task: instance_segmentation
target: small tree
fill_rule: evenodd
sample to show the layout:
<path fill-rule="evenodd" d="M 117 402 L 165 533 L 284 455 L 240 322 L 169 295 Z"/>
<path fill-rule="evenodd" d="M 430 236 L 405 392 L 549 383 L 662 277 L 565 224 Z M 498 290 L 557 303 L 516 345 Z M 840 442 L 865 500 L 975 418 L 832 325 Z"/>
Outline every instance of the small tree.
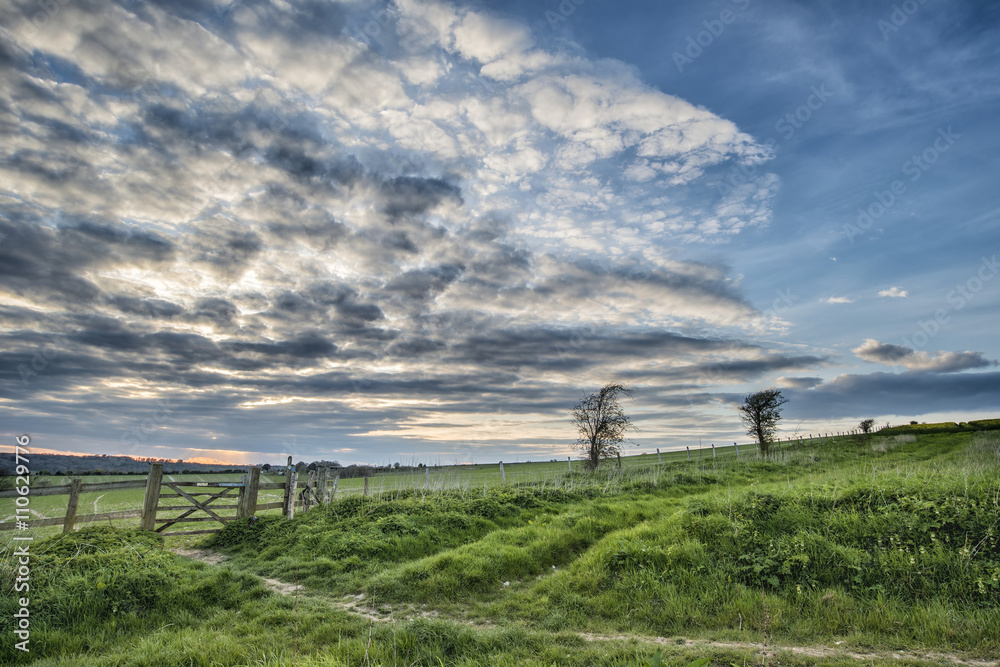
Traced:
<path fill-rule="evenodd" d="M 770 445 L 776 436 L 780 419 L 780 407 L 787 401 L 778 389 L 766 389 L 746 396 L 742 405 L 738 408 L 741 414 L 741 420 L 747 428 L 747 434 L 755 438 L 762 456 L 767 457 L 770 453 Z"/>
<path fill-rule="evenodd" d="M 579 403 L 575 405 L 572 411 L 572 420 L 579 432 L 579 437 L 575 445 L 583 451 L 583 459 L 588 470 L 596 470 L 601 459 L 618 455 L 627 431 L 636 428 L 620 406 L 619 395 L 632 396 L 632 390 L 625 385 L 617 383 L 609 383 L 596 392 L 583 397 Z"/>
<path fill-rule="evenodd" d="M 856 441 L 863 444 L 871 441 L 875 423 L 874 419 L 869 418 L 861 421 L 857 428 L 858 434 L 855 438 Z"/>

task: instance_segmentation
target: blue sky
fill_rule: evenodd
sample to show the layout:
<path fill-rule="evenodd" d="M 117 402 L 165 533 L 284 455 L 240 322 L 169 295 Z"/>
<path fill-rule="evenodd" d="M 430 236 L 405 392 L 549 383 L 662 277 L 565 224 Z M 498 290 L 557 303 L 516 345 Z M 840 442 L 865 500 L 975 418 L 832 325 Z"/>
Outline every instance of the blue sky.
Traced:
<path fill-rule="evenodd" d="M 1000 417 L 998 168 L 1000 101 L 1000 9 L 980 2 L 712 2 L 496 1 L 192 2 L 12 2 L 0 9 L 0 154 L 0 412 L 10 434 L 31 433 L 34 445 L 51 450 L 242 462 L 333 458 L 346 462 L 476 462 L 549 458 L 573 453 L 569 410 L 580 396 L 611 380 L 629 382 L 640 450 L 744 440 L 734 406 L 748 392 L 776 385 L 787 397 L 783 435 L 839 431 L 869 416 L 883 423 Z"/>

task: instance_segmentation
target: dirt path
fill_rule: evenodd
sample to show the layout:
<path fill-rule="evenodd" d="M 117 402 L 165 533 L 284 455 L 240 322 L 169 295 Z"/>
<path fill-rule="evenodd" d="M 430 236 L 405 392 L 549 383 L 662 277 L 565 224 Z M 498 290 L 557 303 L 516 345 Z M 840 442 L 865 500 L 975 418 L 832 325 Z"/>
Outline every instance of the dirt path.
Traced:
<path fill-rule="evenodd" d="M 621 642 L 634 641 L 655 645 L 685 647 L 697 649 L 718 649 L 749 650 L 757 652 L 763 657 L 772 658 L 783 652 L 818 659 L 844 657 L 859 661 L 886 660 L 901 660 L 943 663 L 968 667 L 1000 667 L 1000 661 L 966 658 L 951 654 L 932 651 L 861 651 L 842 649 L 835 646 L 796 646 L 776 645 L 634 635 L 620 635 L 585 633 L 580 632 L 579 637 L 591 642 Z M 434 610 L 426 610 L 423 606 L 407 605 L 388 606 L 373 608 L 367 605 L 363 594 L 345 596 L 342 600 L 325 599 L 331 607 L 377 622 L 407 621 L 416 618 L 441 618 L 480 628 L 496 627 L 487 623 L 474 623 L 466 620 L 443 617 Z M 213 565 L 217 565 L 229 559 L 225 555 L 206 549 L 179 549 L 171 549 L 176 554 L 188 557 Z M 261 577 L 268 588 L 282 595 L 290 595 L 304 593 L 303 587 L 272 579 Z"/>
<path fill-rule="evenodd" d="M 816 658 L 848 657 L 856 660 L 867 661 L 878 659 L 943 662 L 971 667 L 997 667 L 1000 662 L 961 657 L 951 654 L 929 651 L 925 652 L 911 651 L 856 651 L 828 646 L 793 646 L 683 639 L 630 635 L 607 635 L 580 633 L 581 637 L 588 641 L 624 641 L 633 640 L 652 644 L 670 646 L 681 646 L 693 648 L 716 648 L 740 650 L 753 650 L 768 658 L 776 657 L 781 652 Z"/>

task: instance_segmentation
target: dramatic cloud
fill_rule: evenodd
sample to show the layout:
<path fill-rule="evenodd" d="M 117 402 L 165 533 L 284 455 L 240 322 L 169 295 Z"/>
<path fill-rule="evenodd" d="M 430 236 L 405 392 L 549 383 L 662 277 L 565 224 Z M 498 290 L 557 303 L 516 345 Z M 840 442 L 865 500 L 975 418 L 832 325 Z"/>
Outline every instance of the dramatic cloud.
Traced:
<path fill-rule="evenodd" d="M 0 287 L 8 299 L 4 375 L 10 396 L 30 397 L 38 411 L 66 414 L 67 395 L 81 405 L 137 405 L 152 396 L 174 395 L 177 416 L 193 409 L 231 427 L 238 413 L 264 415 L 277 406 L 353 433 L 381 433 L 378 424 L 428 409 L 405 398 L 415 393 L 454 413 L 543 406 L 542 395 L 554 395 L 553 407 L 610 372 L 637 377 L 698 377 L 718 358 L 727 359 L 734 378 L 801 363 L 738 341 L 735 335 L 769 326 L 722 266 L 672 258 L 662 245 L 672 240 L 717 241 L 767 221 L 777 178 L 764 172 L 723 198 L 708 176 L 711 169 L 763 164 L 770 153 L 728 119 L 648 86 L 623 62 L 589 59 L 571 46 L 540 45 L 525 25 L 452 4 L 405 0 L 386 8 L 374 2 L 305 4 L 280 8 L 261 2 L 237 2 L 222 13 L 187 5 L 72 3 L 58 6 L 40 27 L 25 21 L 33 6 L 18 2 L 2 10 L 5 25 L 19 26 L 4 46 L 6 135 L 0 166 L 5 185 L 0 204 Z M 126 418 L 112 417 L 104 429 L 128 431 Z"/>
<path fill-rule="evenodd" d="M 894 365 L 900 365 L 910 370 L 915 370 L 944 373 L 994 366 L 999 362 L 987 360 L 981 352 L 950 352 L 940 351 L 933 353 L 915 350 L 902 346 L 884 343 L 873 339 L 866 339 L 862 345 L 852 350 L 858 357 L 866 361 Z"/>
<path fill-rule="evenodd" d="M 831 287 L 800 289 L 795 271 L 812 269 L 808 257 L 791 264 L 768 235 L 796 237 L 771 226 L 782 179 L 773 169 L 811 129 L 781 143 L 750 135 L 743 126 L 769 129 L 782 114 L 749 120 L 755 106 L 737 96 L 722 103 L 708 80 L 691 88 L 631 63 L 593 55 L 562 33 L 532 32 L 539 19 L 438 0 L 184 3 L 13 0 L 0 6 L 0 70 L 0 316 L 0 409 L 22 429 L 89 451 L 113 442 L 130 452 L 224 458 L 246 451 L 320 456 L 328 450 L 353 451 L 350 461 L 397 454 L 403 442 L 419 441 L 421 454 L 472 458 L 471 450 L 535 452 L 569 441 L 564 411 L 585 391 L 617 377 L 637 385 L 644 438 L 661 440 L 702 426 L 724 433 L 731 419 L 718 414 L 725 397 L 765 382 L 817 394 L 825 385 L 815 376 L 835 362 L 832 350 L 856 333 L 811 338 L 799 304 L 842 315 L 849 310 L 815 305 Z M 865 342 L 860 358 L 898 363 L 911 370 L 956 371 L 992 365 L 979 353 L 895 353 Z M 962 300 L 988 311 L 982 282 L 963 285 Z M 746 283 L 748 267 L 779 278 Z M 818 257 L 849 255 L 816 242 Z M 868 285 L 915 280 L 895 273 Z M 833 282 L 844 294 L 872 288 Z M 906 297 L 897 286 L 880 295 Z"/>

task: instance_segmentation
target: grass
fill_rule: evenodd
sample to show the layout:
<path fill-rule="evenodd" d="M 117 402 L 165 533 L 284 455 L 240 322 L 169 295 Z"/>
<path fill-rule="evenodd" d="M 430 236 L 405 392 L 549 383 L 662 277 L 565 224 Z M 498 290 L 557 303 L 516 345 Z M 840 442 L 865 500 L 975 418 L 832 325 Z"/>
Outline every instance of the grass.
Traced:
<path fill-rule="evenodd" d="M 701 657 L 713 664 L 928 664 L 915 656 L 922 650 L 984 659 L 1000 653 L 1000 433 L 979 432 L 840 439 L 823 447 L 784 444 L 773 461 L 731 456 L 659 462 L 655 454 L 618 470 L 612 464 L 592 476 L 576 472 L 520 482 L 461 484 L 441 491 L 389 486 L 373 497 L 350 495 L 288 521 L 278 516 L 231 523 L 210 541 L 231 558 L 224 566 L 207 566 L 166 552 L 163 538 L 129 530 L 94 528 L 32 544 L 32 657 L 38 665 L 616 665 L 655 664 L 654 651 L 663 651 L 663 665 L 686 665 Z M 874 652 L 865 661 L 831 653 L 764 655 L 759 646 L 816 646 Z M 254 574 L 303 585 L 303 593 L 288 598 L 271 594 Z M 344 596 L 360 594 L 377 623 L 345 610 Z M 0 647 L 0 663 L 25 663 L 9 641 Z M 4 587 L 12 585 L 9 551 L 0 578 Z M 3 595 L 0 614 L 10 619 L 14 600 Z M 898 662 L 889 651 L 913 652 Z M 655 646 L 640 637 L 665 637 Z"/>

